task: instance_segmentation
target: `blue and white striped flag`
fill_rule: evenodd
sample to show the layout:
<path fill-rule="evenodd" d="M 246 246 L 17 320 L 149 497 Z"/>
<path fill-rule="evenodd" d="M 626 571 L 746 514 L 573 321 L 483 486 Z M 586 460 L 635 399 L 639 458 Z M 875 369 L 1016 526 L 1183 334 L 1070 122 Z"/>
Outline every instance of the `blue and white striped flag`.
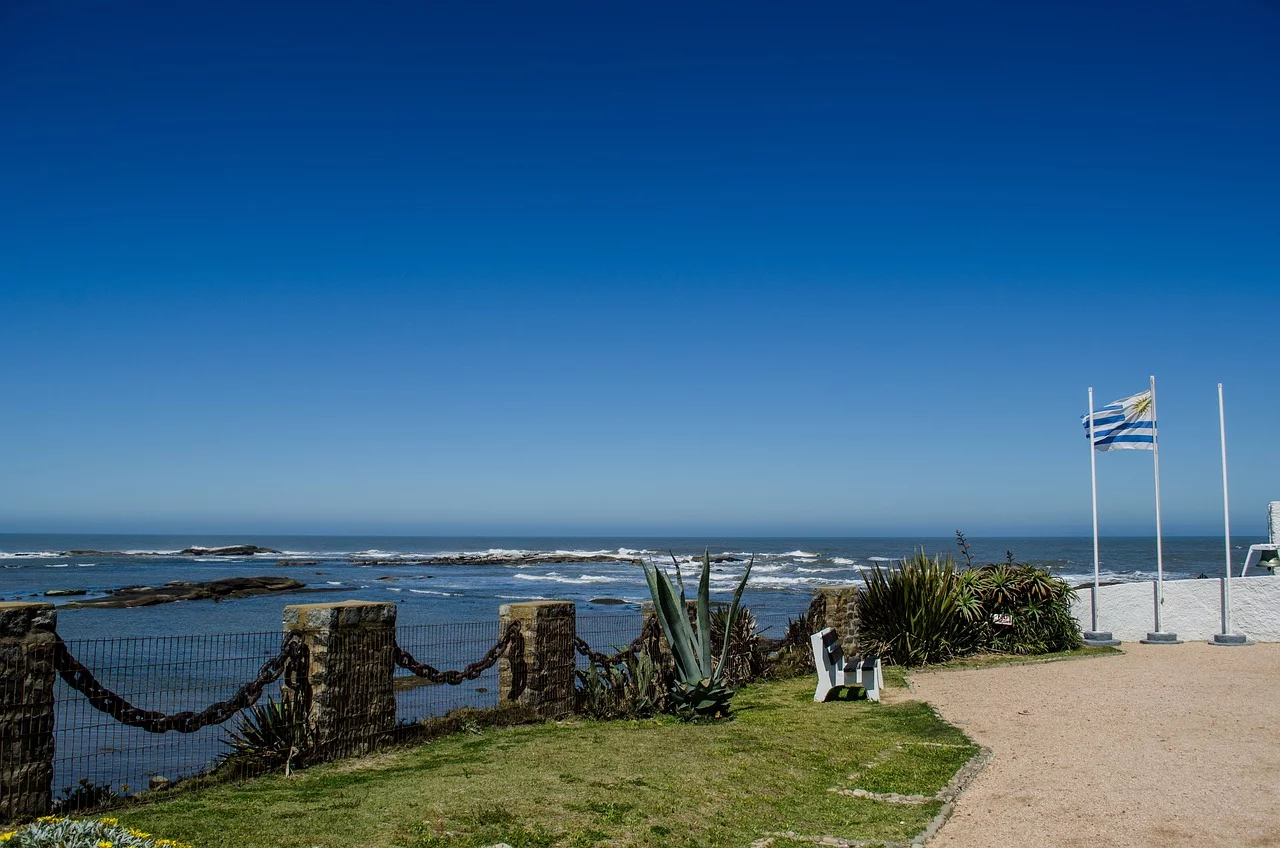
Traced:
<path fill-rule="evenodd" d="M 1125 449 L 1154 450 L 1156 434 L 1152 390 L 1147 390 L 1140 393 L 1109 404 L 1093 412 L 1094 448 L 1099 451 Z M 1090 435 L 1089 413 L 1081 416 L 1086 438 Z"/>

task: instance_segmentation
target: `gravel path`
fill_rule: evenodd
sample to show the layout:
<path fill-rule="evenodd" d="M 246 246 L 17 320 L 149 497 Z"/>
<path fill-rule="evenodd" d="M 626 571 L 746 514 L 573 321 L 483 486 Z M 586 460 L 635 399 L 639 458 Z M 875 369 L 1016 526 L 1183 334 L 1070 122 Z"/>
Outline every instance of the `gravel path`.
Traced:
<path fill-rule="evenodd" d="M 1280 643 L 1225 649 L 1198 643 L 1161 647 L 1125 643 L 1123 655 L 1050 663 L 916 674 L 913 679 L 916 696 L 934 705 L 942 716 L 994 751 L 994 758 L 960 797 L 953 816 L 930 844 L 931 848 L 978 848 L 982 846 L 1077 846 L 1084 848 L 1127 848 L 1131 846 L 1280 846 Z"/>

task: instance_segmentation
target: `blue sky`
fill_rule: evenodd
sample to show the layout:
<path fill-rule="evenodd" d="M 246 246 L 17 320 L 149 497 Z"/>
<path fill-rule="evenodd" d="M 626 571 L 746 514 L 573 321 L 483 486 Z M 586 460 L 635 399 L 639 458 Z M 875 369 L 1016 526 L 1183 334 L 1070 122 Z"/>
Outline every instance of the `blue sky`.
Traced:
<path fill-rule="evenodd" d="M 1222 525 L 1216 382 L 1226 385 L 1235 532 L 1261 534 L 1264 502 L 1280 498 L 1276 320 L 1280 313 L 1280 111 L 1280 13 L 1273 4 L 747 4 L 376 4 L 17 4 L 0 9 L 0 362 L 0 531 L 898 534 L 1088 534 L 1088 450 L 1078 423 L 1091 384 L 1100 404 L 1139 391 L 1157 374 L 1166 533 L 1215 533 Z M 1103 533 L 1147 533 L 1154 523 L 1149 453 L 1099 455 Z"/>

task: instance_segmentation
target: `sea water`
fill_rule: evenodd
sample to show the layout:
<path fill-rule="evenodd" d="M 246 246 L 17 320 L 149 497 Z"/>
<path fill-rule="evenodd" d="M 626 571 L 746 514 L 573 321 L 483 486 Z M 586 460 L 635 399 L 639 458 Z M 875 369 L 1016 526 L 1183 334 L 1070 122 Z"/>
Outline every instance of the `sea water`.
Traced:
<path fill-rule="evenodd" d="M 284 604 L 353 599 L 397 602 L 399 624 L 492 621 L 503 603 L 547 599 L 575 601 L 581 615 L 632 611 L 649 596 L 638 558 L 670 566 L 673 555 L 687 574 L 696 573 L 695 559 L 704 551 L 735 559 L 714 564 L 711 576 L 713 597 L 727 601 L 753 554 L 756 562 L 743 600 L 775 631 L 804 610 L 817 587 L 861 583 L 863 571 L 917 551 L 949 554 L 964 562 L 954 538 L 543 537 L 161 536 L 0 534 L 0 600 L 66 602 L 102 596 L 115 587 L 260 575 L 288 576 L 325 593 L 265 595 L 222 601 L 192 601 L 129 609 L 59 609 L 58 630 L 67 639 L 132 636 L 279 631 Z M 1090 537 L 970 538 L 974 562 L 1003 562 L 1009 552 L 1017 561 L 1042 566 L 1074 585 L 1093 580 L 1093 551 Z M 1164 539 L 1164 567 L 1167 580 L 1220 576 L 1224 567 L 1223 540 L 1213 537 L 1171 537 Z M 1129 581 L 1154 579 L 1157 570 L 1155 538 L 1119 537 L 1101 539 L 1101 579 Z M 485 564 L 415 565 L 413 560 L 451 554 L 557 553 L 566 561 L 535 565 Z M 212 548 L 249 543 L 281 552 L 248 556 L 183 555 L 177 552 L 192 547 Z M 1232 545 L 1237 573 L 1249 545 L 1262 539 L 1240 538 Z M 87 591 L 84 598 L 44 597 L 52 589 Z M 71 550 L 96 550 L 114 553 L 70 556 Z M 380 560 L 403 564 L 358 565 L 361 560 Z M 575 562 L 574 558 L 609 557 L 605 562 Z"/>

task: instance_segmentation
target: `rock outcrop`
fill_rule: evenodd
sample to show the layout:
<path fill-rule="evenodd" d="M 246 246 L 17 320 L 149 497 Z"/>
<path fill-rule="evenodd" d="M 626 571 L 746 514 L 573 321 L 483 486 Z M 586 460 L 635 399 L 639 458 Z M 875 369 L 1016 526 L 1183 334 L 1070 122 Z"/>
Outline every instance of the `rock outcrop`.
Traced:
<path fill-rule="evenodd" d="M 131 608 L 187 600 L 219 600 L 265 594 L 305 591 L 325 591 L 306 588 L 305 584 L 293 579 L 270 576 L 224 578 L 206 582 L 182 581 L 173 581 L 157 587 L 141 586 L 131 586 L 110 590 L 107 597 L 67 603 L 64 608 Z"/>

